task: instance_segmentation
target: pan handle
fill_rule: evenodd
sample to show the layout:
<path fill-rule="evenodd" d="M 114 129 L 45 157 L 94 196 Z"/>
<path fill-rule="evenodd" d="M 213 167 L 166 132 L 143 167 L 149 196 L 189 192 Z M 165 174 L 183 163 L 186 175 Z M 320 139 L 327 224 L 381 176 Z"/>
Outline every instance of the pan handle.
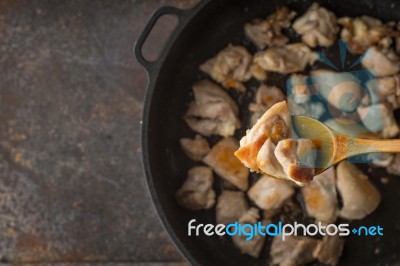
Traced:
<path fill-rule="evenodd" d="M 136 57 L 138 61 L 146 70 L 150 74 L 153 70 L 158 64 L 158 60 L 163 57 L 163 53 L 161 52 L 157 60 L 153 61 L 149 61 L 145 59 L 142 53 L 142 49 L 143 45 L 159 18 L 165 15 L 170 15 L 175 16 L 178 20 L 174 30 L 170 35 L 171 38 L 179 27 L 179 25 L 184 14 L 183 10 L 170 6 L 165 6 L 155 11 L 148 22 L 137 40 L 134 47 L 134 52 Z"/>

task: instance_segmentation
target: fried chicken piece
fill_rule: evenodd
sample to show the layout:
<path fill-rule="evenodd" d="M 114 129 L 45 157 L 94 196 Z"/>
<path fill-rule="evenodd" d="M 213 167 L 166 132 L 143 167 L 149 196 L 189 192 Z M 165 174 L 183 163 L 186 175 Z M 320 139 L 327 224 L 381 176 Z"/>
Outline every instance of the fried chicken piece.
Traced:
<path fill-rule="evenodd" d="M 377 77 L 381 77 L 388 76 L 396 74 L 400 71 L 400 60 L 398 56 L 390 49 L 383 50 L 375 47 L 370 47 L 367 51 L 365 55 L 362 60 L 362 65 L 367 69 L 373 73 Z"/>
<path fill-rule="evenodd" d="M 236 139 L 230 138 L 224 138 L 215 145 L 211 150 L 206 157 L 203 158 L 203 162 L 208 165 L 220 176 L 234 185 L 238 188 L 244 191 L 248 189 L 248 182 L 249 172 L 234 155 L 235 151 L 239 148 L 239 144 Z"/>
<path fill-rule="evenodd" d="M 313 256 L 319 261 L 326 265 L 329 265 L 334 266 L 338 264 L 339 260 L 339 259 L 342 254 L 343 249 L 345 240 L 338 235 L 331 236 L 327 235 L 323 237 L 322 241 L 319 241 L 318 245 L 314 251 Z"/>
<path fill-rule="evenodd" d="M 261 116 L 271 107 L 275 104 L 284 100 L 286 98 L 285 97 L 282 91 L 278 87 L 274 86 L 268 86 L 263 84 L 258 88 L 255 99 L 255 103 L 250 103 L 249 108 L 249 110 L 254 113 L 253 114 L 251 119 L 252 121 L 253 126 Z"/>
<path fill-rule="evenodd" d="M 185 153 L 188 157 L 195 161 L 201 161 L 206 154 L 210 151 L 210 147 L 206 139 L 205 139 L 199 135 L 196 135 L 194 139 L 186 138 L 184 138 L 180 139 L 181 148 Z"/>
<path fill-rule="evenodd" d="M 289 199 L 295 192 L 293 187 L 289 181 L 275 178 L 263 175 L 249 190 L 248 193 L 249 198 L 260 208 L 264 210 L 272 210 L 279 209 L 287 199 Z"/>
<path fill-rule="evenodd" d="M 232 98 L 218 85 L 208 80 L 202 80 L 194 84 L 193 87 L 195 102 L 191 104 L 188 110 L 184 116 L 185 121 L 191 129 L 205 136 L 208 136 L 216 134 L 226 137 L 233 135 L 235 130 L 240 127 L 240 122 L 238 118 L 238 107 Z"/>
<path fill-rule="evenodd" d="M 249 70 L 252 63 L 252 55 L 242 46 L 229 45 L 221 51 L 214 57 L 208 60 L 200 66 L 200 70 L 208 74 L 216 81 L 220 83 L 223 87 L 228 88 L 233 88 L 239 91 L 244 92 L 246 89 L 242 82 L 246 82 L 251 78 L 251 74 Z"/>
<path fill-rule="evenodd" d="M 283 101 L 274 105 L 267 111 L 263 115 L 251 129 L 247 131 L 247 134 L 240 141 L 240 148 L 235 152 L 235 156 L 247 167 L 254 171 L 261 171 L 257 165 L 257 155 L 263 145 L 268 138 L 275 144 L 281 140 L 291 137 L 291 133 L 290 114 L 286 102 Z"/>
<path fill-rule="evenodd" d="M 217 103 L 224 102 L 228 104 L 236 115 L 239 113 L 237 104 L 235 102 L 229 94 L 217 84 L 209 80 L 205 79 L 206 80 L 201 80 L 196 82 L 192 87 L 196 103 L 199 105 L 211 103 Z"/>
<path fill-rule="evenodd" d="M 283 46 L 270 48 L 264 51 L 258 52 L 254 57 L 254 62 L 262 68 L 267 71 L 277 72 L 284 74 L 292 73 L 302 71 L 310 64 L 314 63 L 318 56 L 306 45 L 302 43 L 294 43 Z"/>
<path fill-rule="evenodd" d="M 242 253 L 247 254 L 253 257 L 258 258 L 262 250 L 265 240 L 265 236 L 259 235 L 259 234 L 248 240 L 249 237 L 245 235 L 237 235 L 237 234 L 232 237 L 232 240 L 236 247 L 240 249 Z M 239 218 L 239 224 L 256 224 L 259 218 L 260 218 L 259 214 L 259 210 L 255 208 L 251 208 Z M 263 223 L 264 227 L 267 224 Z"/>
<path fill-rule="evenodd" d="M 352 18 L 348 17 L 338 18 L 338 24 L 343 26 L 340 35 L 341 39 L 346 41 L 351 52 L 357 54 L 362 54 L 366 52 L 370 47 L 377 45 L 383 48 L 386 48 L 391 45 L 390 36 L 389 37 L 390 30 L 387 26 L 383 25 L 381 21 L 375 18 L 367 16 L 361 16 L 363 17 Z"/>
<path fill-rule="evenodd" d="M 288 179 L 294 181 L 297 185 L 302 185 L 312 179 L 315 173 L 315 162 L 316 156 L 315 147 L 312 140 L 306 139 L 300 139 L 296 140 L 292 139 L 284 139 L 278 143 L 274 152 L 276 157 L 278 161 L 282 166 L 286 174 Z"/>
<path fill-rule="evenodd" d="M 212 169 L 208 167 L 201 166 L 191 168 L 188 172 L 188 176 L 181 187 L 176 193 L 175 196 L 179 204 L 183 207 L 187 209 L 192 210 L 209 209 L 214 206 L 215 202 L 215 193 L 212 188 L 213 180 L 213 176 Z"/>
<path fill-rule="evenodd" d="M 287 236 L 283 241 L 281 236 L 277 236 L 273 238 L 273 239 L 270 251 L 271 263 L 272 265 L 289 266 L 301 266 L 311 262 L 315 259 L 313 254 L 319 242 L 318 240 L 311 238 L 307 237 L 295 236 Z"/>
<path fill-rule="evenodd" d="M 311 47 L 321 46 L 326 47 L 331 46 L 335 42 L 337 33 L 338 33 L 339 29 L 336 23 L 336 17 L 334 14 L 323 7 L 320 7 L 318 3 L 313 3 L 304 15 L 298 18 L 293 24 L 293 28 L 298 34 L 302 35 L 302 41 Z"/>
<path fill-rule="evenodd" d="M 224 190 L 218 198 L 216 208 L 216 224 L 223 224 L 227 225 L 234 222 L 238 221 L 241 216 L 246 213 L 249 208 L 247 201 L 246 201 L 244 192 L 238 191 L 234 191 Z"/>
<path fill-rule="evenodd" d="M 369 93 L 365 94 L 361 102 L 362 106 L 367 106 L 373 104 L 382 103 L 386 103 L 390 105 L 391 109 L 395 110 L 400 107 L 400 75 L 396 75 L 390 76 L 371 80 L 371 81 L 367 83 L 367 88 L 369 89 Z"/>
<path fill-rule="evenodd" d="M 246 23 L 244 29 L 246 36 L 255 44 L 258 49 L 262 50 L 266 48 L 266 47 L 279 46 L 286 44 L 289 40 L 281 31 L 282 28 L 287 28 L 291 25 L 291 20 L 296 16 L 296 12 L 290 10 L 286 7 L 279 7 L 276 12 L 272 14 L 265 19 L 256 19 L 249 23 Z"/>
<path fill-rule="evenodd" d="M 271 176 L 283 179 L 288 179 L 288 178 L 282 166 L 277 159 L 274 152 L 275 152 L 276 146 L 271 140 L 272 139 L 267 139 L 259 151 L 257 155 L 257 165 L 260 170 L 264 173 Z"/>
<path fill-rule="evenodd" d="M 343 202 L 343 207 L 340 212 L 340 217 L 347 219 L 362 219 L 374 211 L 378 206 L 381 200 L 380 192 L 375 187 L 368 179 L 368 177 L 361 172 L 356 166 L 346 161 L 341 161 L 336 168 L 337 172 L 337 187 Z"/>
<path fill-rule="evenodd" d="M 360 106 L 357 110 L 363 124 L 367 129 L 376 132 L 380 131 L 383 138 L 389 138 L 398 136 L 400 129 L 398 124 L 394 116 L 393 111 L 388 104 L 376 104 L 369 106 Z"/>
<path fill-rule="evenodd" d="M 400 176 L 400 153 L 396 153 L 393 160 L 389 166 L 387 168 L 387 172 L 391 174 Z"/>
<path fill-rule="evenodd" d="M 306 210 L 309 216 L 315 218 L 315 222 L 321 222 L 327 224 L 334 223 L 336 220 L 339 212 L 338 209 L 338 203 L 337 199 L 335 173 L 334 167 L 331 168 L 320 174 L 314 177 L 312 181 L 308 182 L 308 183 L 300 189 L 302 193 Z"/>

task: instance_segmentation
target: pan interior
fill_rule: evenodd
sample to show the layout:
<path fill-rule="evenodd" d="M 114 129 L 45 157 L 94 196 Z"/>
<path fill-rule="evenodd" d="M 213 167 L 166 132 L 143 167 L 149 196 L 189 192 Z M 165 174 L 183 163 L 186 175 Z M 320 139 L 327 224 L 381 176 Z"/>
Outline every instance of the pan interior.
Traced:
<path fill-rule="evenodd" d="M 311 5 L 312 1 L 300 1 L 220 0 L 218 1 L 209 1 L 191 20 L 175 40 L 162 65 L 156 81 L 151 83 L 150 93 L 145 106 L 143 137 L 143 152 L 149 186 L 162 220 L 164 224 L 183 253 L 191 262 L 206 265 L 265 265 L 268 258 L 270 239 L 267 239 L 261 258 L 255 259 L 240 253 L 227 237 L 188 236 L 187 225 L 190 220 L 196 219 L 198 223 L 215 223 L 215 209 L 193 212 L 187 211 L 178 206 L 174 198 L 174 194 L 186 177 L 188 169 L 197 164 L 186 157 L 179 147 L 179 139 L 183 137 L 194 137 L 194 133 L 186 125 L 182 117 L 192 99 L 191 87 L 194 82 L 207 76 L 198 71 L 198 66 L 230 43 L 244 45 L 250 52 L 255 53 L 255 47 L 246 40 L 243 31 L 244 23 L 255 18 L 262 18 L 275 11 L 278 6 L 285 5 L 301 14 Z M 400 237 L 400 213 L 396 204 L 400 190 L 400 178 L 390 178 L 390 184 L 382 184 L 380 178 L 389 176 L 384 169 L 370 169 L 365 165 L 358 166 L 371 177 L 371 181 L 378 187 L 382 196 L 382 203 L 374 213 L 361 221 L 353 221 L 350 225 L 379 225 L 384 228 L 384 237 L 368 237 L 350 236 L 346 238 L 345 249 L 340 261 L 343 265 L 399 264 Z M 383 21 L 400 20 L 400 14 L 393 4 L 398 5 L 395 1 L 386 0 L 372 1 L 346 0 L 348 1 L 322 1 L 321 5 L 331 10 L 339 17 L 369 15 L 382 19 Z M 258 82 L 248 82 L 247 86 L 248 90 L 244 95 L 234 95 L 240 108 L 240 121 L 247 121 L 249 114 L 246 107 L 253 99 L 255 90 L 258 86 Z M 267 81 L 284 89 L 285 79 L 277 75 Z M 244 127 L 237 131 L 237 139 L 244 135 L 246 123 Z M 221 187 L 217 181 L 214 187 L 219 194 Z M 218 141 L 219 137 L 212 137 L 211 145 Z M 326 50 L 327 55 L 339 52 L 334 50 Z"/>

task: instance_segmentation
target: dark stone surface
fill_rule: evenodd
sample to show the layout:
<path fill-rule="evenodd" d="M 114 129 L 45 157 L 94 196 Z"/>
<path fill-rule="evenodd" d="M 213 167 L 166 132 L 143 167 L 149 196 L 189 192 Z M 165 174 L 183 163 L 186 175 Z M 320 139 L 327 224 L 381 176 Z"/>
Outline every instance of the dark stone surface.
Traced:
<path fill-rule="evenodd" d="M 137 262 L 183 261 L 159 223 L 145 187 L 140 160 L 140 145 L 139 141 L 140 121 L 146 82 L 145 73 L 133 58 L 132 47 L 135 40 L 152 12 L 161 5 L 174 5 L 182 8 L 191 6 L 195 0 L 113 1 L 104 0 L 62 1 L 8 1 L 0 1 L 0 178 L 0 259 L 5 262 Z M 158 49 L 154 43 L 149 50 Z"/>

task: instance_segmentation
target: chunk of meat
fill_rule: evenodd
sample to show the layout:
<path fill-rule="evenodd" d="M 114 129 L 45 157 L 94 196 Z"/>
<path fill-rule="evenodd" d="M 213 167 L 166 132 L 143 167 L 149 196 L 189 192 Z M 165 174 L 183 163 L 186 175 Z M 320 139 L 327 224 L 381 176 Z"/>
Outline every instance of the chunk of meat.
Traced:
<path fill-rule="evenodd" d="M 311 180 L 315 174 L 315 169 L 316 149 L 314 145 L 312 140 L 306 139 L 301 139 L 297 140 L 291 139 L 280 140 L 274 152 L 276 157 L 278 161 L 282 166 L 288 178 L 298 184 L 301 185 Z"/>
<path fill-rule="evenodd" d="M 326 224 L 334 223 L 335 222 L 339 212 L 338 209 L 338 205 L 336 189 L 335 171 L 333 167 L 314 177 L 312 181 L 308 182 L 305 186 L 300 189 L 302 193 L 306 210 L 309 216 L 315 218 L 316 223 L 319 222 Z"/>
<path fill-rule="evenodd" d="M 261 52 L 256 53 L 253 61 L 265 70 L 285 74 L 303 71 L 307 65 L 314 63 L 317 58 L 317 54 L 312 51 L 308 46 L 302 43 L 295 43 L 287 45 L 278 47 L 273 47 Z"/>
<path fill-rule="evenodd" d="M 287 85 L 287 90 L 288 98 L 291 97 L 295 103 L 301 104 L 304 103 L 308 103 L 312 94 L 314 94 L 315 89 L 313 87 L 308 80 L 309 80 L 309 77 L 304 75 L 298 74 L 292 74 L 288 80 L 287 81 L 288 87 Z"/>
<path fill-rule="evenodd" d="M 184 138 L 180 139 L 181 148 L 185 153 L 188 157 L 195 161 L 201 161 L 206 154 L 210 151 L 210 147 L 206 139 L 205 139 L 199 135 L 196 135 L 194 139 L 186 138 Z"/>
<path fill-rule="evenodd" d="M 345 40 L 348 44 L 350 51 L 356 54 L 363 54 L 369 48 L 376 45 L 386 47 L 391 44 L 387 44 L 388 40 L 390 43 L 389 29 L 379 20 L 375 18 L 367 16 L 364 16 L 355 18 L 345 17 L 338 19 L 338 24 L 343 26 L 341 33 L 340 32 L 341 39 Z"/>
<path fill-rule="evenodd" d="M 390 165 L 387 168 L 387 172 L 394 175 L 399 175 L 400 177 L 400 153 L 396 153 L 398 154 L 395 154 L 394 158 Z"/>
<path fill-rule="evenodd" d="M 224 138 L 215 145 L 211 150 L 205 158 L 204 156 L 203 162 L 213 168 L 214 171 L 220 176 L 234 185 L 238 188 L 244 191 L 248 189 L 248 182 L 249 172 L 234 155 L 234 153 L 239 147 L 239 143 L 235 139 L 231 138 Z"/>
<path fill-rule="evenodd" d="M 179 204 L 183 207 L 187 209 L 192 210 L 209 209 L 214 206 L 215 202 L 215 193 L 212 188 L 213 180 L 213 176 L 212 169 L 204 166 L 190 168 L 188 172 L 188 176 L 181 187 L 176 193 L 175 196 Z"/>
<path fill-rule="evenodd" d="M 299 266 L 304 265 L 313 261 L 314 259 L 313 254 L 317 246 L 319 241 L 308 237 L 292 236 L 287 236 L 283 241 L 281 235 L 273 238 L 270 251 L 271 263 L 272 265 L 289 266 Z"/>
<path fill-rule="evenodd" d="M 334 14 L 323 7 L 320 7 L 318 3 L 313 3 L 304 15 L 298 18 L 293 24 L 293 28 L 298 34 L 302 35 L 302 41 L 311 47 L 321 46 L 326 47 L 331 46 L 335 42 L 337 33 L 338 33 L 339 29 L 336 23 L 336 17 Z"/>
<path fill-rule="evenodd" d="M 223 90 L 220 86 L 213 82 L 205 79 L 197 82 L 192 87 L 195 99 L 196 104 L 201 105 L 203 104 L 224 102 L 228 104 L 237 116 L 239 112 L 237 104 L 235 102 L 227 92 Z"/>
<path fill-rule="evenodd" d="M 207 80 L 202 80 L 194 84 L 192 89 L 194 93 L 195 102 L 191 104 L 188 110 L 184 116 L 184 118 L 190 128 L 195 131 L 205 136 L 209 136 L 215 134 L 227 137 L 233 135 L 235 130 L 240 127 L 240 122 L 237 116 L 238 114 L 238 108 L 235 102 L 219 85 Z"/>
<path fill-rule="evenodd" d="M 257 165 L 262 172 L 268 175 L 275 177 L 284 179 L 288 179 L 288 178 L 282 166 L 277 159 L 274 152 L 275 152 L 276 146 L 271 140 L 272 139 L 267 139 L 259 151 L 257 155 Z"/>
<path fill-rule="evenodd" d="M 253 112 L 252 118 L 252 124 L 254 125 L 261 116 L 271 107 L 275 104 L 284 100 L 285 100 L 285 97 L 282 91 L 278 87 L 274 86 L 268 86 L 263 84 L 258 88 L 255 99 L 255 103 L 250 103 L 249 108 L 250 111 Z"/>
<path fill-rule="evenodd" d="M 291 136 L 291 127 L 289 110 L 285 101 L 283 101 L 274 105 L 263 114 L 263 115 L 251 129 L 247 131 L 247 134 L 240 140 L 240 148 L 235 153 L 236 157 L 239 158 L 242 163 L 253 171 L 258 171 L 260 170 L 257 165 L 257 155 L 264 143 L 269 137 L 274 144 L 279 142 L 280 140 L 288 138 Z"/>
<path fill-rule="evenodd" d="M 338 264 L 340 256 L 342 255 L 343 248 L 344 246 L 345 240 L 338 235 L 330 236 L 328 235 L 323 237 L 322 241 L 319 242 L 315 250 L 313 255 L 317 260 L 326 265 L 330 265 L 334 266 Z"/>
<path fill-rule="evenodd" d="M 262 250 L 265 240 L 265 236 L 257 234 L 253 238 L 249 239 L 249 237 L 245 235 L 239 235 L 237 234 L 232 237 L 233 242 L 236 247 L 240 249 L 242 253 L 247 254 L 253 257 L 258 258 Z M 255 208 L 251 208 L 244 214 L 239 218 L 239 224 L 256 224 L 259 218 L 259 211 Z M 266 224 L 264 221 L 263 225 L 265 226 Z M 249 234 L 252 233 L 248 231 Z"/>
<path fill-rule="evenodd" d="M 247 81 L 251 78 L 251 74 L 249 70 L 252 62 L 252 55 L 242 46 L 229 45 L 229 46 L 222 50 L 214 57 L 208 60 L 200 66 L 200 70 L 208 74 L 216 81 L 220 83 L 223 87 L 228 88 L 234 88 L 242 92 L 246 91 L 245 90 L 245 86 L 241 83 Z"/>
<path fill-rule="evenodd" d="M 400 60 L 398 56 L 390 49 L 383 50 L 375 47 L 370 47 L 367 51 L 365 55 L 362 60 L 362 65 L 367 69 L 373 73 L 377 77 L 381 77 L 393 75 L 400 71 Z"/>
<path fill-rule="evenodd" d="M 376 132 L 380 131 L 383 138 L 389 138 L 398 136 L 400 130 L 399 126 L 389 105 L 385 104 L 377 104 L 369 106 L 360 106 L 357 110 L 363 124 L 367 129 Z"/>
<path fill-rule="evenodd" d="M 341 161 L 337 167 L 337 187 L 343 202 L 343 207 L 340 212 L 340 216 L 346 219 L 362 219 L 374 211 L 378 206 L 381 200 L 380 192 L 375 187 L 368 179 L 368 177 L 361 172 L 356 166 L 346 161 Z"/>
<path fill-rule="evenodd" d="M 246 213 L 249 208 L 247 201 L 246 201 L 244 192 L 238 191 L 234 191 L 224 190 L 218 198 L 216 209 L 216 224 L 223 224 L 227 225 L 234 222 L 238 221 L 241 216 Z"/>
<path fill-rule="evenodd" d="M 286 44 L 289 40 L 281 31 L 282 28 L 287 28 L 291 25 L 291 20 L 296 16 L 296 12 L 290 10 L 286 7 L 279 7 L 276 12 L 272 14 L 265 19 L 256 19 L 249 23 L 246 23 L 244 29 L 246 36 L 255 44 L 258 49 L 262 50 L 267 47 L 276 46 L 280 46 Z"/>
<path fill-rule="evenodd" d="M 370 94 L 365 94 L 363 98 L 361 103 L 364 107 L 372 104 L 381 103 L 385 103 L 389 104 L 392 109 L 396 109 L 400 107 L 400 74 L 391 76 L 375 79 L 366 84 L 370 91 Z"/>
<path fill-rule="evenodd" d="M 285 201 L 291 197 L 295 192 L 292 186 L 289 181 L 284 180 L 266 176 L 264 175 L 249 189 L 248 194 L 249 198 L 261 209 L 266 210 L 279 209 Z"/>
<path fill-rule="evenodd" d="M 222 102 L 218 102 L 216 103 L 210 103 L 199 105 L 195 104 L 191 104 L 188 110 L 184 116 L 185 121 L 192 130 L 201 134 L 205 136 L 215 135 L 219 135 L 225 137 L 233 136 L 236 129 L 240 127 L 240 122 L 232 109 L 228 103 Z"/>

